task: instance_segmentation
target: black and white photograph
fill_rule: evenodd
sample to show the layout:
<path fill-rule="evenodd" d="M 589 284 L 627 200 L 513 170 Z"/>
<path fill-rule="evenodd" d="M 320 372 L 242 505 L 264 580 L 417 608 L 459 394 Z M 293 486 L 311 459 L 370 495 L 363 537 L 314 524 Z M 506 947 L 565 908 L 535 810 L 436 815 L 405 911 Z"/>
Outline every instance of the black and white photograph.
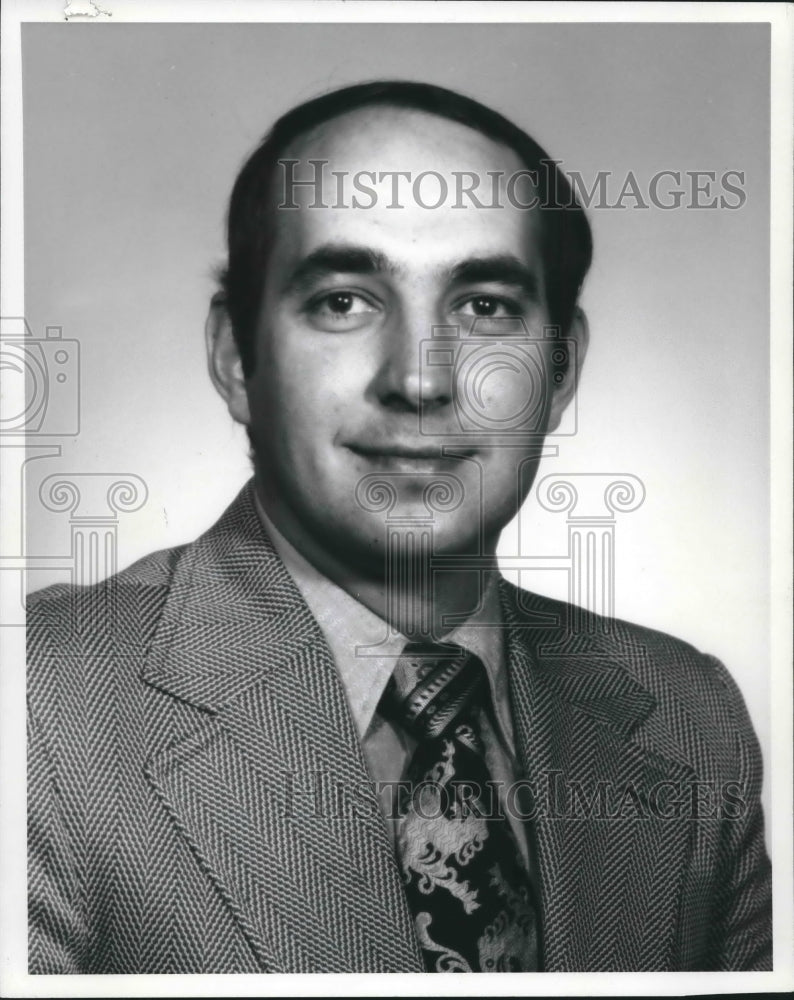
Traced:
<path fill-rule="evenodd" d="M 3 824 L 2 993 L 9 996 L 167 995 L 382 994 L 587 995 L 594 986 L 614 994 L 770 992 L 792 988 L 791 369 L 791 8 L 780 4 L 141 3 L 8 3 L 3 14 L 3 213 L 0 450 L 2 465 Z"/>

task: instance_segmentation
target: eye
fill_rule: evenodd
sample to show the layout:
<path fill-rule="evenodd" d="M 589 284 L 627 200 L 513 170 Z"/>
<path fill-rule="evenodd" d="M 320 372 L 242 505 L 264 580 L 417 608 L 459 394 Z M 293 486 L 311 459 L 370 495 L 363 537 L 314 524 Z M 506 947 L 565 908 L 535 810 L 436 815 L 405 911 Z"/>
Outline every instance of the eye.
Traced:
<path fill-rule="evenodd" d="M 362 312 L 375 311 L 361 297 L 349 292 L 343 291 L 327 295 L 324 301 L 322 300 L 318 311 L 326 311 L 331 314 L 341 316 L 355 315 Z"/>
<path fill-rule="evenodd" d="M 360 294 L 344 289 L 323 294 L 312 300 L 307 307 L 306 311 L 313 324 L 323 329 L 354 329 L 365 324 L 371 315 L 378 312 L 378 308 Z"/>
<path fill-rule="evenodd" d="M 520 315 L 520 308 L 517 304 L 493 295 L 479 294 L 470 297 L 457 305 L 454 311 L 465 316 L 491 318 L 505 318 Z"/>

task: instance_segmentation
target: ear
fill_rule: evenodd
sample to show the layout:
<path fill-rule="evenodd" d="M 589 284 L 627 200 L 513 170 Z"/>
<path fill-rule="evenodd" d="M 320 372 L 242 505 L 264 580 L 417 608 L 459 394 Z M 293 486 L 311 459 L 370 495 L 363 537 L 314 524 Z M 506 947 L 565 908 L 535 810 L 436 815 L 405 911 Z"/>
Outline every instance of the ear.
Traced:
<path fill-rule="evenodd" d="M 569 363 L 561 381 L 553 387 L 547 428 L 547 432 L 556 430 L 560 423 L 565 410 L 575 395 L 589 342 L 589 326 L 584 312 L 578 306 L 575 311 L 573 321 L 565 339 L 569 346 Z"/>
<path fill-rule="evenodd" d="M 230 414 L 234 420 L 247 426 L 251 420 L 246 389 L 246 382 L 240 357 L 233 335 L 231 321 L 227 311 L 223 294 L 217 292 L 212 298 L 205 328 L 205 334 L 209 373 L 214 386 L 226 403 Z"/>

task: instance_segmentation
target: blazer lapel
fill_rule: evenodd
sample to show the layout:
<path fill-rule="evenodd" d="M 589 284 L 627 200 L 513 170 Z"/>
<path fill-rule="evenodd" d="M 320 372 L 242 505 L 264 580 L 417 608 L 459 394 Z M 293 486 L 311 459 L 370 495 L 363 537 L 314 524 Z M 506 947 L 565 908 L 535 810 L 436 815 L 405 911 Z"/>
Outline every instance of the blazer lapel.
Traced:
<path fill-rule="evenodd" d="M 164 692 L 196 706 L 198 724 L 193 733 L 149 760 L 148 774 L 174 820 L 227 901 L 265 971 L 346 972 L 422 971 L 423 967 L 388 836 L 333 661 L 320 630 L 260 525 L 249 484 L 217 525 L 185 551 L 177 567 L 164 613 L 146 665 L 144 680 Z"/>
<path fill-rule="evenodd" d="M 694 776 L 686 757 L 656 713 L 656 697 L 633 678 L 621 663 L 645 655 L 641 648 L 623 648 L 615 636 L 610 639 L 572 626 L 567 607 L 503 585 L 503 608 L 508 629 L 508 663 L 519 753 L 535 795 L 536 815 L 528 830 L 538 867 L 544 969 L 548 971 L 652 969 L 670 967 L 677 928 L 677 902 L 694 824 L 675 820 L 665 797 Z"/>

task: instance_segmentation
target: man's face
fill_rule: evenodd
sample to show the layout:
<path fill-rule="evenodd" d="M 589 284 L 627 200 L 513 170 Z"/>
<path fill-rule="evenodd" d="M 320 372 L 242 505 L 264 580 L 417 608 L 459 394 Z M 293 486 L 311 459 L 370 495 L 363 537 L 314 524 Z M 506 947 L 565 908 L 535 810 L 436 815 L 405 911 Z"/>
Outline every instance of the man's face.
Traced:
<path fill-rule="evenodd" d="M 530 486 L 537 463 L 534 457 L 549 419 L 556 421 L 553 383 L 546 364 L 549 345 L 538 349 L 548 317 L 541 255 L 538 210 L 521 210 L 504 195 L 508 177 L 525 168 L 514 152 L 471 129 L 436 116 L 400 109 L 378 108 L 348 113 L 303 136 L 283 158 L 299 160 L 294 178 L 313 176 L 308 160 L 325 160 L 323 208 L 309 208 L 316 196 L 309 188 L 292 189 L 298 208 L 275 210 L 275 230 L 256 336 L 256 366 L 246 388 L 260 493 L 276 526 L 300 549 L 302 534 L 354 566 L 383 560 L 386 522 L 431 522 L 435 551 L 445 553 L 492 553 L 502 527 L 513 517 Z M 351 178 L 364 172 L 408 171 L 412 179 L 429 170 L 446 178 L 449 195 L 437 209 L 425 208 L 414 199 L 411 180 L 400 179 L 396 200 L 391 174 L 379 183 L 368 174 L 364 183 L 376 190 L 376 198 L 356 191 Z M 456 174 L 465 171 L 480 178 L 480 201 L 500 208 L 455 207 Z M 428 343 L 439 324 L 460 330 L 456 339 L 439 345 Z M 439 181 L 425 180 L 418 195 L 426 205 L 439 200 Z M 499 198 L 491 198 L 491 171 L 498 172 Z M 274 197 L 284 202 L 283 174 L 279 171 Z M 539 435 L 511 433 L 531 425 Z M 519 185 L 517 199 L 528 200 L 528 190 Z"/>

